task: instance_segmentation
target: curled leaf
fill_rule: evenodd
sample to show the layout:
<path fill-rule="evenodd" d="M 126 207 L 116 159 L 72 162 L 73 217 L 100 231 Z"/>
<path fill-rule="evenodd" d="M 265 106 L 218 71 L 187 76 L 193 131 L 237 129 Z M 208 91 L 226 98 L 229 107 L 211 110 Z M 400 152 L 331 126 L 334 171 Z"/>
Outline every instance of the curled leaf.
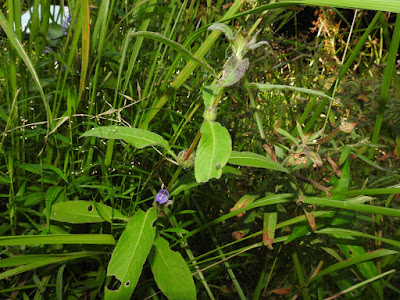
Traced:
<path fill-rule="evenodd" d="M 233 40 L 234 38 L 233 32 L 232 31 L 229 26 L 223 23 L 216 23 L 208 27 L 208 30 L 216 30 L 220 31 L 225 34 L 225 35 L 229 41 Z"/>
<path fill-rule="evenodd" d="M 248 46 L 249 51 L 250 50 L 253 50 L 261 46 L 266 44 L 269 45 L 269 43 L 265 41 L 260 41 L 260 42 L 253 44 L 255 45 Z"/>

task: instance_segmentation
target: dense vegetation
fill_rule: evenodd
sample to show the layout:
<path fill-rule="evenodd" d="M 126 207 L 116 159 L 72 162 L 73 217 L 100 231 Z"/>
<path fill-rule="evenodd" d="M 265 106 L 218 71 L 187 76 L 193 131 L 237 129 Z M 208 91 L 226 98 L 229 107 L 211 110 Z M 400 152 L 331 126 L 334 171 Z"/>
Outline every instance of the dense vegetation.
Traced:
<path fill-rule="evenodd" d="M 188 299 L 333 299 L 340 296 L 359 299 L 399 298 L 400 220 L 400 173 L 400 89 L 399 74 L 400 4 L 395 1 L 354 1 L 349 8 L 349 1 L 322 1 L 327 7 L 304 7 L 317 1 L 162 1 L 59 1 L 70 9 L 61 22 L 62 12 L 52 17 L 50 0 L 21 1 L 7 0 L 0 13 L 1 36 L 0 65 L 0 206 L 1 299 L 148 299 L 153 298 Z M 21 25 L 21 13 L 32 7 L 28 28 Z"/>

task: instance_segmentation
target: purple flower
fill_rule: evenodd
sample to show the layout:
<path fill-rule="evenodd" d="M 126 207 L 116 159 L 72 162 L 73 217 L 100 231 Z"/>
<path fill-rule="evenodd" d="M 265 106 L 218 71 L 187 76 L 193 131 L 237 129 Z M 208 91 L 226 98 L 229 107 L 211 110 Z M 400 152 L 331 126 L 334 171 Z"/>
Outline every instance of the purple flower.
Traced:
<path fill-rule="evenodd" d="M 61 26 L 63 30 L 63 34 L 66 35 L 68 34 L 68 31 L 72 18 L 71 14 L 67 19 L 62 22 Z"/>
<path fill-rule="evenodd" d="M 156 196 L 156 201 L 160 204 L 164 204 L 168 202 L 169 193 L 168 190 L 164 189 L 160 189 Z"/>
<path fill-rule="evenodd" d="M 47 54 L 51 52 L 53 52 L 53 50 L 51 48 L 47 47 L 46 46 L 43 53 Z"/>

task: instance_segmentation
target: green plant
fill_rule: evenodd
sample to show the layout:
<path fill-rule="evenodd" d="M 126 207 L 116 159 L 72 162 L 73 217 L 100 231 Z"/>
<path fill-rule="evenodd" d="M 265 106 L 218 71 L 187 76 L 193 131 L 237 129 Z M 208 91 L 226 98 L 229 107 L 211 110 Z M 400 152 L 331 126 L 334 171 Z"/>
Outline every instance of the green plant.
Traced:
<path fill-rule="evenodd" d="M 307 299 L 334 298 L 344 294 L 348 297 L 381 299 L 398 295 L 396 262 L 399 256 L 398 228 L 399 207 L 396 200 L 400 191 L 398 170 L 399 136 L 397 127 L 399 86 L 395 61 L 399 46 L 399 4 L 392 2 L 363 1 L 351 3 L 351 8 L 381 10 L 393 13 L 351 11 L 352 21 L 348 16 L 349 1 L 282 1 L 260 5 L 256 2 L 194 1 L 69 1 L 70 21 L 66 31 L 49 22 L 50 0 L 34 1 L 29 36 L 25 39 L 19 23 L 22 10 L 28 9 L 20 1 L 8 0 L 0 19 L 6 37 L 2 38 L 0 73 L 0 121 L 3 131 L 0 142 L 1 248 L 1 295 L 10 298 L 95 298 L 117 299 L 158 297 L 161 292 L 169 299 L 266 298 L 278 294 Z M 299 21 L 299 5 L 330 5 L 318 10 L 314 36 L 311 40 L 279 36 L 279 29 L 292 20 Z"/>

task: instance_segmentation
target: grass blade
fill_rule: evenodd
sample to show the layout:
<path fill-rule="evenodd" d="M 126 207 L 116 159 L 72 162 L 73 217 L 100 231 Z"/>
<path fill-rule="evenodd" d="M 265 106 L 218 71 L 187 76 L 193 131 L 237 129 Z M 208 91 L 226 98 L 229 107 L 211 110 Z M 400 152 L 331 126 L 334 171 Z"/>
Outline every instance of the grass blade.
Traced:
<path fill-rule="evenodd" d="M 111 245 L 115 245 L 115 240 L 113 236 L 108 234 L 54 234 L 50 235 L 42 235 L 40 236 L 36 235 L 14 236 L 6 236 L 0 237 L 0 246 L 12 246 L 23 245 L 32 246 L 46 244 L 50 245 L 51 244 L 55 245 L 60 244 L 94 244 Z"/>
<path fill-rule="evenodd" d="M 154 32 L 143 31 L 133 32 L 133 31 L 129 34 L 132 36 L 140 36 L 152 39 L 162 43 L 179 52 L 179 54 L 180 54 L 188 59 L 193 61 L 201 66 L 215 76 L 216 76 L 216 74 L 213 68 L 207 63 L 194 55 L 182 45 L 174 41 L 169 39 L 158 33 Z"/>

